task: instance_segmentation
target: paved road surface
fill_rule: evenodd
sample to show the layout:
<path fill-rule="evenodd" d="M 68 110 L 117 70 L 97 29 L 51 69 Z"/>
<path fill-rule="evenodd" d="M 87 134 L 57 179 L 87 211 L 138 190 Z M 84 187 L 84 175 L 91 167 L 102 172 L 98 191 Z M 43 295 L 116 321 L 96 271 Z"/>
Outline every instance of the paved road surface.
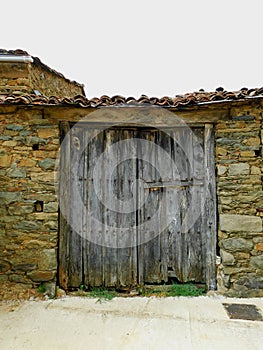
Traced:
<path fill-rule="evenodd" d="M 263 321 L 234 320 L 229 318 L 222 303 L 239 303 L 256 305 L 263 313 L 263 298 L 247 299 L 228 299 L 221 297 L 216 296 L 212 297 L 185 298 L 187 297 L 169 298 L 116 298 L 110 301 L 99 302 L 95 299 L 90 299 L 83 297 L 67 297 L 63 299 L 40 301 L 32 301 L 24 302 L 15 307 L 5 304 L 0 305 L 0 350 L 16 350 L 42 349 L 55 350 L 79 350 L 84 349 L 109 350 L 127 349 L 160 350 L 177 349 L 212 350 L 217 349 L 230 350 L 263 350 Z"/>

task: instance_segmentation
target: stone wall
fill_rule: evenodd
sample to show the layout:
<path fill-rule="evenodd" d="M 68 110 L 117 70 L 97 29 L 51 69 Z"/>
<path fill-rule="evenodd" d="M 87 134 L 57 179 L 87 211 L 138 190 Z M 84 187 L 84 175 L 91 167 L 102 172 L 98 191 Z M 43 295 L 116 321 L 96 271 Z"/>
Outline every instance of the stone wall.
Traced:
<path fill-rule="evenodd" d="M 9 93 L 13 93 L 14 91 L 27 92 L 32 92 L 32 88 L 30 80 L 29 68 L 29 64 L 23 63 L 16 63 L 0 62 L 0 93 L 6 94 Z"/>
<path fill-rule="evenodd" d="M 30 65 L 30 81 L 32 89 L 36 89 L 42 94 L 46 96 L 69 97 L 73 97 L 77 95 L 85 95 L 83 85 L 70 81 L 60 74 L 55 73 L 52 69 L 44 65 L 35 59 L 33 64 Z"/>
<path fill-rule="evenodd" d="M 71 81 L 67 79 L 61 74 L 56 72 L 45 65 L 41 61 L 34 57 L 34 63 L 18 63 L 0 62 L 0 94 L 9 94 L 14 92 L 33 93 L 37 90 L 41 94 L 45 96 L 69 97 L 73 97 L 77 95 L 85 95 L 83 85 Z"/>
<path fill-rule="evenodd" d="M 230 120 L 217 123 L 215 128 L 216 136 L 217 189 L 218 203 L 219 225 L 218 237 L 221 260 L 218 273 L 218 286 L 220 291 L 228 295 L 249 296 L 263 296 L 263 244 L 262 221 L 263 194 L 262 187 L 262 106 L 258 105 L 239 108 L 232 108 L 230 114 Z"/>
<path fill-rule="evenodd" d="M 5 112 L 3 108 L 0 118 L 1 122 L 0 145 L 0 200 L 1 204 L 0 211 L 1 218 L 0 235 L 0 283 L 8 281 L 14 283 L 14 287 L 18 284 L 23 284 L 24 289 L 35 287 L 41 283 L 45 283 L 54 289 L 56 277 L 57 263 L 58 217 L 58 206 L 55 193 L 54 178 L 54 170 L 57 153 L 59 146 L 59 129 L 57 125 L 48 120 L 43 119 L 41 110 L 9 109 Z"/>
<path fill-rule="evenodd" d="M 82 117 L 88 113 L 86 109 L 78 110 L 53 107 L 0 106 L 0 213 L 1 217 L 0 230 L 0 283 L 8 281 L 25 288 L 37 287 L 41 282 L 54 289 L 57 273 L 58 219 L 58 207 L 54 182 L 54 170 L 59 144 L 59 133 L 58 120 L 62 118 L 69 121 L 78 120 L 77 114 L 82 112 Z M 263 208 L 262 173 L 262 117 L 263 109 L 260 104 L 256 105 L 252 103 L 229 109 L 229 116 L 215 123 L 218 218 L 218 253 L 220 260 L 218 267 L 218 291 L 227 295 L 245 296 L 263 296 L 263 251 L 262 212 Z M 214 113 L 210 106 L 209 115 Z"/>

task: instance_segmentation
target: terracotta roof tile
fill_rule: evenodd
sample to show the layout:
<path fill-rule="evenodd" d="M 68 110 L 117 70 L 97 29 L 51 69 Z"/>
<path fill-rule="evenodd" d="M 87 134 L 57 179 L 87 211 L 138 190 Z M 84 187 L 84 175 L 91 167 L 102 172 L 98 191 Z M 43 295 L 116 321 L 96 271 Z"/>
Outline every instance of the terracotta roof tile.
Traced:
<path fill-rule="evenodd" d="M 263 98 L 263 87 L 261 88 L 252 89 L 242 88 L 241 90 L 233 92 L 226 91 L 221 88 L 218 89 L 214 92 L 206 92 L 202 90 L 195 92 L 182 95 L 177 95 L 174 97 L 165 96 L 160 98 L 156 97 L 150 97 L 143 95 L 137 99 L 133 97 L 125 97 L 117 95 L 112 97 L 104 95 L 99 98 L 96 97 L 89 99 L 81 95 L 78 95 L 73 98 L 63 97 L 65 98 L 59 98 L 55 96 L 48 97 L 40 95 L 15 93 L 8 95 L 0 94 L 0 105 L 6 104 L 27 105 L 72 106 L 85 108 L 90 107 L 97 108 L 95 107 L 114 106 L 135 106 L 150 105 L 174 108 L 183 108 L 187 106 L 191 106 L 203 104 L 232 101 L 245 100 L 256 98 Z"/>

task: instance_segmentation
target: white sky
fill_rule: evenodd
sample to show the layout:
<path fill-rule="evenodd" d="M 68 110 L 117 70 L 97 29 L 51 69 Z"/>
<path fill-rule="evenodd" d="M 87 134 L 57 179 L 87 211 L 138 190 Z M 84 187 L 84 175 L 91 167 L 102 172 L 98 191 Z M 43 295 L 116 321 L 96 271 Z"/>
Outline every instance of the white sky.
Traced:
<path fill-rule="evenodd" d="M 87 97 L 118 94 L 139 97 L 142 93 L 152 96 L 172 96 L 176 94 L 195 91 L 204 88 L 207 92 L 221 86 L 228 90 L 237 90 L 243 87 L 263 87 L 263 0 L 222 0 L 218 1 L 206 0 L 140 0 L 123 1 L 117 0 L 80 0 L 70 1 L 46 0 L 42 1 L 30 0 L 12 0 L 1 3 L 0 38 L 0 47 L 7 49 L 21 48 L 38 57 L 45 63 L 69 78 L 85 84 Z"/>

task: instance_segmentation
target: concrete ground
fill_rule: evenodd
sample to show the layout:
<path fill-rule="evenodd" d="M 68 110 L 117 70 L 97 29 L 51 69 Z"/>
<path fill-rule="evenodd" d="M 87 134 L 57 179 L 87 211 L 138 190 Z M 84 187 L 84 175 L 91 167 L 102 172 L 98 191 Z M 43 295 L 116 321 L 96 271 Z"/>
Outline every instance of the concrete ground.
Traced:
<path fill-rule="evenodd" d="M 61 299 L 42 301 L 28 301 L 15 306 L 7 303 L 0 305 L 0 349 L 7 350 L 16 349 L 20 350 L 41 349 L 55 350 L 80 349 L 112 350 L 125 349 L 161 350 L 176 349 L 212 350 L 216 349 L 233 350 L 255 350 L 263 348 L 263 321 L 234 320 L 229 318 L 222 303 L 239 303 L 256 305 L 263 313 L 263 298 L 247 299 L 228 299 L 218 296 L 209 297 L 203 296 L 194 298 L 184 297 L 155 298 L 151 297 L 115 298 L 110 301 L 97 302 L 97 299 L 91 299 L 83 297 L 68 297 Z"/>

